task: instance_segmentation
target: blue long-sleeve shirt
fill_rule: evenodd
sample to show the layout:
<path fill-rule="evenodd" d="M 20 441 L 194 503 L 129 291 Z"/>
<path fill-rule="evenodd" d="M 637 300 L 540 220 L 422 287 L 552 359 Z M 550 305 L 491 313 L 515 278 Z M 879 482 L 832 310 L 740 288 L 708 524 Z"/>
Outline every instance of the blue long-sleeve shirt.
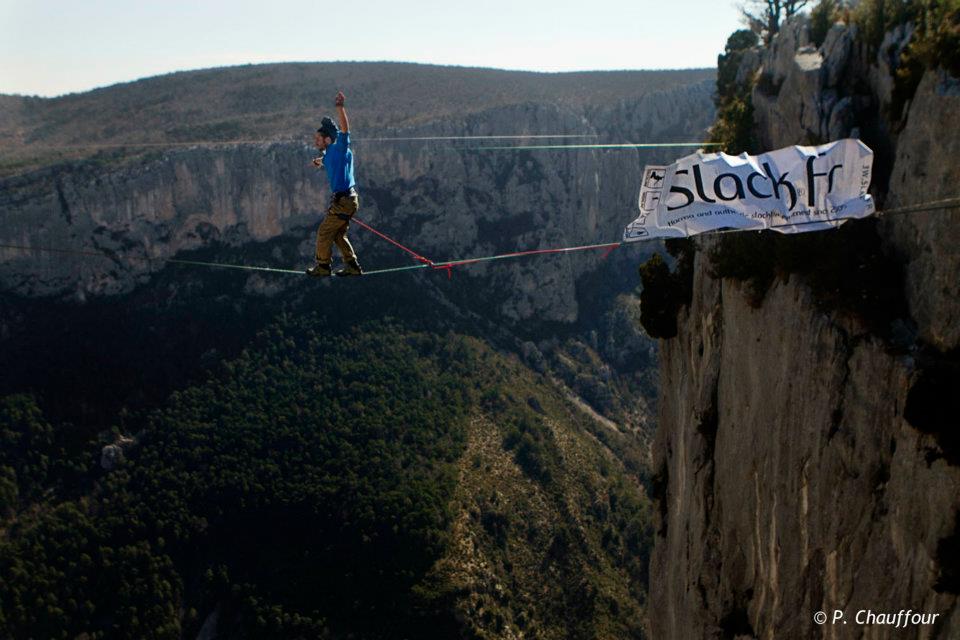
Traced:
<path fill-rule="evenodd" d="M 345 191 L 356 186 L 353 169 L 353 156 L 350 146 L 349 132 L 341 131 L 332 145 L 327 147 L 324 157 L 324 164 L 329 180 L 332 192 L 335 193 Z"/>

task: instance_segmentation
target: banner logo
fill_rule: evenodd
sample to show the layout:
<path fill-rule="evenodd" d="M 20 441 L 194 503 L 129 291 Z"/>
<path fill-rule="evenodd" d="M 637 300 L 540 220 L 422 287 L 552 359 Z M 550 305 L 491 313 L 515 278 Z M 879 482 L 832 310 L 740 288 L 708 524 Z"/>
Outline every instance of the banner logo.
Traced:
<path fill-rule="evenodd" d="M 867 192 L 872 172 L 873 152 L 859 140 L 846 139 L 815 147 L 793 146 L 757 156 L 731 156 L 719 153 L 697 153 L 680 159 L 669 166 L 645 166 L 639 197 L 639 215 L 624 231 L 624 241 L 661 237 L 683 237 L 720 229 L 773 229 L 787 234 L 836 227 L 847 219 L 865 217 L 875 212 L 871 196 Z"/>

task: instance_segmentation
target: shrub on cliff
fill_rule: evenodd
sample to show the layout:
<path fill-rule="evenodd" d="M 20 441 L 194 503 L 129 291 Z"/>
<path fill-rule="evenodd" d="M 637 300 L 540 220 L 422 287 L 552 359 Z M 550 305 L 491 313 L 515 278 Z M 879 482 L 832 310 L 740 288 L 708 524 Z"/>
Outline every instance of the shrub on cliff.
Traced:
<path fill-rule="evenodd" d="M 916 31 L 909 45 L 902 55 L 896 75 L 891 107 L 892 116 L 898 117 L 902 115 L 903 109 L 915 93 L 924 73 L 928 69 L 942 68 L 955 77 L 960 78 L 960 0 L 946 0 L 942 2 L 926 2 L 915 14 Z"/>
<path fill-rule="evenodd" d="M 718 108 L 716 120 L 711 130 L 713 141 L 717 142 L 723 152 L 733 155 L 738 155 L 745 151 L 749 153 L 754 152 L 757 145 L 753 118 L 754 110 L 750 94 L 731 98 Z"/>
<path fill-rule="evenodd" d="M 677 314 L 681 308 L 690 304 L 692 293 L 693 263 L 694 248 L 693 241 L 688 239 L 667 241 L 667 251 L 676 258 L 676 269 L 672 271 L 660 254 L 656 254 L 639 268 L 642 284 L 640 322 L 650 337 L 670 339 L 677 335 Z"/>
<path fill-rule="evenodd" d="M 825 41 L 828 32 L 839 17 L 838 14 L 840 8 L 840 4 L 839 0 L 822 0 L 810 11 L 810 37 L 815 46 L 819 48 Z"/>
<path fill-rule="evenodd" d="M 955 77 L 960 77 L 960 0 L 863 0 L 853 10 L 852 19 L 859 27 L 868 46 L 875 51 L 882 44 L 885 34 L 900 25 L 912 24 L 915 30 L 907 47 L 902 54 L 897 68 L 890 115 L 894 118 L 900 118 L 904 107 L 914 94 L 925 71 L 929 69 L 942 68 Z"/>
<path fill-rule="evenodd" d="M 724 53 L 718 56 L 717 92 L 714 100 L 717 107 L 717 115 L 711 131 L 712 141 L 719 143 L 722 151 L 732 154 L 738 154 L 744 151 L 753 152 L 756 146 L 754 131 L 752 98 L 753 78 L 747 78 L 745 83 L 737 83 L 737 75 L 745 54 L 759 43 L 757 35 L 749 30 L 739 30 L 730 35 L 726 43 Z"/>
<path fill-rule="evenodd" d="M 759 42 L 758 36 L 750 30 L 743 29 L 737 31 L 730 35 L 725 46 L 724 53 L 718 55 L 717 64 L 717 92 L 715 102 L 719 107 L 724 98 L 732 96 L 740 91 L 736 81 L 737 74 L 745 52 L 757 46 Z"/>
<path fill-rule="evenodd" d="M 885 33 L 896 26 L 910 21 L 915 6 L 921 3 L 917 0 L 862 0 L 853 7 L 851 18 L 861 31 L 862 38 L 871 49 L 876 50 L 882 42 Z"/>

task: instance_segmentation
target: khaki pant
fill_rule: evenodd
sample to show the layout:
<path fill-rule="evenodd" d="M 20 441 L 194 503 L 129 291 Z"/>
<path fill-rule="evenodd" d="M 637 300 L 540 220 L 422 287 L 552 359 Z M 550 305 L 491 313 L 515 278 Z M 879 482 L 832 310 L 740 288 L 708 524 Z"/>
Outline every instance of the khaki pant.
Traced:
<path fill-rule="evenodd" d="M 332 245 L 336 243 L 345 263 L 356 259 L 356 255 L 346 235 L 349 228 L 349 221 L 359 208 L 359 199 L 357 195 L 333 198 L 326 215 L 317 232 L 316 253 L 316 259 L 318 263 L 330 265 L 332 260 Z"/>

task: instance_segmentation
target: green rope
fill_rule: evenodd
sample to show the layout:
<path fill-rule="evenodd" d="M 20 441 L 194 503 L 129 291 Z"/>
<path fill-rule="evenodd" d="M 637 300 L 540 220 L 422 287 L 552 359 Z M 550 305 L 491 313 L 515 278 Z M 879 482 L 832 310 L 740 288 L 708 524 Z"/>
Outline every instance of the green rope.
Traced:
<path fill-rule="evenodd" d="M 404 271 L 428 268 L 431 266 L 426 264 L 418 264 L 409 266 L 381 269 L 370 271 L 364 271 L 364 276 Z"/>
<path fill-rule="evenodd" d="M 170 263 L 198 266 L 205 266 L 246 270 L 260 271 L 278 273 L 306 275 L 303 270 L 293 270 L 247 265 L 240 265 L 212 262 L 197 261 L 177 259 L 168 259 L 163 261 Z"/>
<path fill-rule="evenodd" d="M 954 197 L 933 201 L 928 201 L 912 205 L 907 205 L 891 209 L 887 209 L 882 211 L 877 211 L 877 215 L 881 217 L 888 215 L 895 215 L 903 213 L 915 213 L 933 211 L 944 209 L 952 209 L 960 207 L 960 198 Z"/>
<path fill-rule="evenodd" d="M 604 144 L 535 145 L 491 146 L 462 147 L 455 150 L 467 149 L 472 150 L 541 150 L 594 149 L 632 149 L 653 148 L 698 147 L 719 146 L 723 143 L 703 142 L 679 142 L 675 143 L 628 143 Z"/>
<path fill-rule="evenodd" d="M 579 138 L 592 138 L 599 137 L 600 134 L 522 134 L 520 135 L 485 135 L 463 136 L 427 136 L 405 137 L 376 137 L 358 138 L 352 141 L 356 143 L 373 141 L 382 142 L 423 141 L 487 140 L 496 139 L 556 139 Z"/>

